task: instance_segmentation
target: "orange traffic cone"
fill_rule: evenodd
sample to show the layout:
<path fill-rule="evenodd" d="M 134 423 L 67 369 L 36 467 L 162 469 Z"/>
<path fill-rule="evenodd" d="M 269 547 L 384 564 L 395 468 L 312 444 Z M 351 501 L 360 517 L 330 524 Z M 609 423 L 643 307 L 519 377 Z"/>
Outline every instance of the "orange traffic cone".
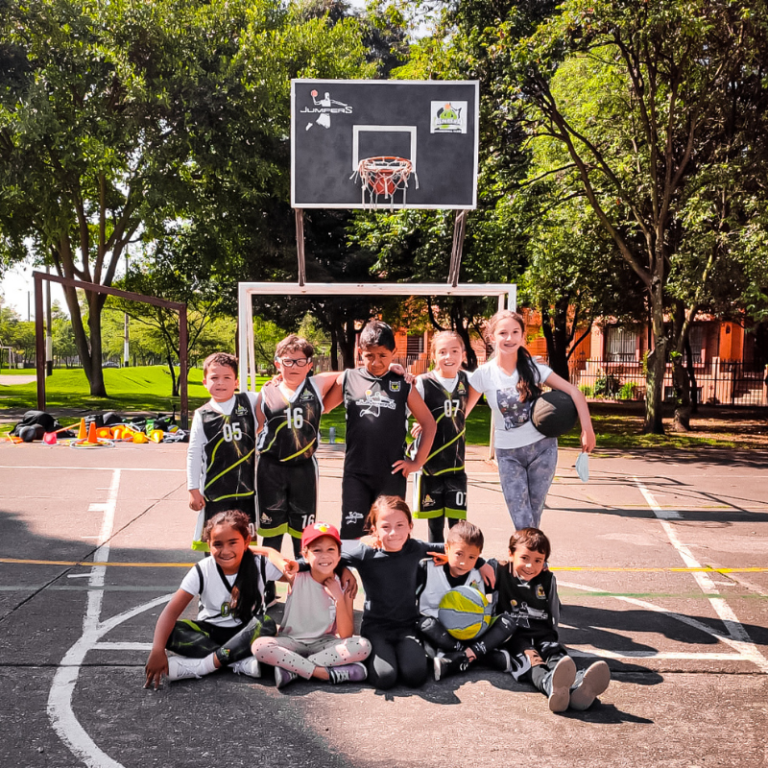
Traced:
<path fill-rule="evenodd" d="M 87 433 L 85 423 L 85 419 L 81 417 L 79 428 L 77 439 L 82 440 L 86 439 Z"/>
<path fill-rule="evenodd" d="M 90 425 L 86 442 L 90 444 L 98 444 L 98 439 L 97 435 L 95 422 L 91 422 Z"/>

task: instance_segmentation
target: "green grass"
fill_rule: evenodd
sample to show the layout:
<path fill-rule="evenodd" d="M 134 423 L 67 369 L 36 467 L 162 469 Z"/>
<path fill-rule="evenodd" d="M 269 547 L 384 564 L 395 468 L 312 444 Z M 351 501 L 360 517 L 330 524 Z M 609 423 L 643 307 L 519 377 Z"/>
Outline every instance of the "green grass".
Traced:
<path fill-rule="evenodd" d="M 98 398 L 89 396 L 86 377 L 81 369 L 57 369 L 46 379 L 47 409 L 55 414 L 59 409 L 73 409 L 87 412 L 113 410 L 120 412 L 146 411 L 153 412 L 171 412 L 174 408 L 178 411 L 178 398 L 171 397 L 171 376 L 166 366 L 143 367 L 103 370 L 109 398 Z M 614 405 L 590 404 L 598 448 L 616 448 L 687 449 L 704 447 L 743 448 L 752 446 L 747 436 L 739 435 L 738 422 L 734 423 L 732 431 L 705 435 L 669 433 L 662 436 L 641 434 L 642 417 L 638 410 Z M 0 408 L 36 409 L 36 383 L 0 387 Z M 489 444 L 490 410 L 486 404 L 478 404 L 467 421 L 467 443 L 484 447 Z M 327 443 L 330 428 L 335 426 L 337 442 L 344 442 L 346 430 L 344 409 L 338 408 L 322 418 L 321 439 Z M 207 401 L 208 395 L 202 384 L 202 369 L 193 369 L 189 376 L 189 401 L 190 413 Z M 562 447 L 579 448 L 579 429 L 575 429 L 558 440 Z M 62 424 L 74 423 L 80 417 L 63 415 L 58 417 Z M 30 374 L 32 370 L 17 370 L 10 373 L 21 375 Z M 9 430 L 11 425 L 0 425 L 0 434 Z M 259 377 L 257 384 L 258 389 L 268 379 Z"/>

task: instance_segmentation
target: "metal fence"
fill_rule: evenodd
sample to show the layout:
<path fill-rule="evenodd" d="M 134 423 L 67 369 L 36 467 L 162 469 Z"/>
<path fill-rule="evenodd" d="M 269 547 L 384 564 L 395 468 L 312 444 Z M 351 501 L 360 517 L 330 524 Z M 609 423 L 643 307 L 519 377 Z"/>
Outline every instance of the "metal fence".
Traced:
<path fill-rule="evenodd" d="M 698 395 L 698 402 L 708 404 L 742 406 L 768 406 L 768 368 L 763 361 L 737 361 L 712 358 L 707 364 L 695 363 L 693 367 Z M 588 398 L 599 398 L 619 400 L 644 400 L 647 383 L 642 360 L 608 360 L 588 358 L 575 358 L 569 362 L 571 383 L 579 387 Z M 674 391 L 671 363 L 666 368 L 663 391 L 665 401 L 674 401 Z"/>

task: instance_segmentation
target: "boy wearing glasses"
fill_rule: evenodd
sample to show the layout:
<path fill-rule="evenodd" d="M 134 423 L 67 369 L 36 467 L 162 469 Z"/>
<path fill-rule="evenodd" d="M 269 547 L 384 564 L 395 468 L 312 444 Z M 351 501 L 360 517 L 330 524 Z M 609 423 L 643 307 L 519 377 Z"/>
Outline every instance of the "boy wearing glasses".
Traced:
<path fill-rule="evenodd" d="M 284 533 L 291 535 L 295 557 L 300 555 L 302 531 L 314 523 L 316 511 L 318 470 L 315 454 L 319 440 L 319 426 L 324 407 L 323 400 L 335 383 L 336 375 L 310 376 L 314 348 L 306 339 L 293 334 L 278 343 L 275 354 L 275 363 L 281 378 L 280 383 L 262 387 L 256 406 L 259 436 L 256 474 L 258 534 L 263 537 L 262 545 L 280 551 Z"/>

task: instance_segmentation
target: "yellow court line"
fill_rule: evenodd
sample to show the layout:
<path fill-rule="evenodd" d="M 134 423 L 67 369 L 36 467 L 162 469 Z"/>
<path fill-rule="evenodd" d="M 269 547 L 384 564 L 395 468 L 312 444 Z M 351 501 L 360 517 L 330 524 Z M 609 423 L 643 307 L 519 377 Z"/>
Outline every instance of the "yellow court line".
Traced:
<path fill-rule="evenodd" d="M 719 568 L 707 567 L 601 567 L 579 566 L 550 566 L 551 571 L 612 572 L 636 572 L 640 573 L 657 572 L 684 573 L 704 572 L 709 573 L 757 573 L 768 572 L 768 567 Z M 194 566 L 196 562 L 102 562 L 80 561 L 38 560 L 7 558 L 0 558 L 0 564 L 49 565 L 92 567 L 96 566 L 123 567 L 148 567 L 169 568 L 182 567 L 189 568 Z"/>

